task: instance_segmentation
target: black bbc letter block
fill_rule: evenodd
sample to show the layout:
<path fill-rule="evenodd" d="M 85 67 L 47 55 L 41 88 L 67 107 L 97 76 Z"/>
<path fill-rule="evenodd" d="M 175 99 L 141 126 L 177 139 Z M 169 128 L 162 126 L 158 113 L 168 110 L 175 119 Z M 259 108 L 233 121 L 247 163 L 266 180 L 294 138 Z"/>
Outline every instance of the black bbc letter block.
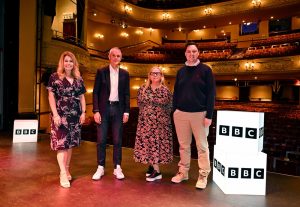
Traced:
<path fill-rule="evenodd" d="M 242 137 L 243 135 L 243 127 L 239 127 L 233 126 L 232 129 L 232 136 L 237 137 Z"/>
<path fill-rule="evenodd" d="M 217 170 L 217 161 L 214 157 L 214 166 Z"/>
<path fill-rule="evenodd" d="M 21 135 L 22 134 L 22 130 L 20 129 L 16 129 L 15 134 L 17 135 Z"/>
<path fill-rule="evenodd" d="M 258 168 L 254 168 L 254 179 L 264 179 L 264 169 L 262 168 L 263 169 Z"/>
<path fill-rule="evenodd" d="M 28 135 L 29 133 L 29 129 L 23 129 L 23 133 L 24 135 Z"/>
<path fill-rule="evenodd" d="M 36 129 L 31 129 L 30 132 L 30 134 L 36 134 Z"/>
<path fill-rule="evenodd" d="M 241 178 L 243 178 L 250 179 L 251 177 L 251 168 L 242 168 L 241 171 Z"/>
<path fill-rule="evenodd" d="M 228 168 L 228 178 L 238 178 L 239 170 L 238 168 Z"/>
<path fill-rule="evenodd" d="M 221 168 L 221 173 L 224 177 L 225 175 L 225 166 L 222 165 Z"/>
<path fill-rule="evenodd" d="M 222 135 L 229 136 L 229 128 L 230 130 L 229 126 L 221 125 L 219 127 L 219 135 Z"/>
<path fill-rule="evenodd" d="M 255 128 L 246 128 L 246 131 L 245 138 L 256 139 L 257 137 L 257 129 Z"/>
<path fill-rule="evenodd" d="M 217 169 L 220 173 L 221 172 L 221 168 L 222 164 L 219 162 L 217 162 Z"/>

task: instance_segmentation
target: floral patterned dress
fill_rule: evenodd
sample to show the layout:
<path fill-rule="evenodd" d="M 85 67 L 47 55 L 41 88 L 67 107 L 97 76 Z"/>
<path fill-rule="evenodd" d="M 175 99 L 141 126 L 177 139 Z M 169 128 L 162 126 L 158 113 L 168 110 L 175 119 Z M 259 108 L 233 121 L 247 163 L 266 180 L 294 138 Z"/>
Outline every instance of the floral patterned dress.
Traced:
<path fill-rule="evenodd" d="M 52 113 L 51 116 L 51 132 L 50 136 L 51 142 L 51 150 L 62 150 L 69 149 L 73 147 L 79 146 L 81 138 L 81 126 L 79 122 L 79 119 L 82 112 L 81 109 L 82 109 L 79 96 L 87 91 L 86 90 L 82 78 L 74 79 L 72 84 L 65 78 L 60 80 L 57 73 L 54 73 L 50 76 L 47 88 L 54 93 L 56 104 L 57 111 L 61 119 L 61 125 L 57 128 L 54 123 Z"/>
<path fill-rule="evenodd" d="M 134 152 L 134 158 L 136 162 L 140 162 L 146 164 L 165 164 L 171 162 L 173 159 L 173 146 L 172 131 L 171 118 L 172 96 L 170 91 L 165 85 L 153 90 L 149 86 L 142 95 L 144 87 L 143 85 L 138 91 L 138 95 L 137 99 L 139 108 L 139 113 Z"/>

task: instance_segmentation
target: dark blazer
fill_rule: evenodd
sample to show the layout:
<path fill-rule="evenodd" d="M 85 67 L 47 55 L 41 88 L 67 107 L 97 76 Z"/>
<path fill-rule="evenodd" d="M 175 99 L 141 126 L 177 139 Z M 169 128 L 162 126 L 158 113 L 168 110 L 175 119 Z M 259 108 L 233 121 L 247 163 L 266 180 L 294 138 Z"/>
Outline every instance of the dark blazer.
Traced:
<path fill-rule="evenodd" d="M 111 86 L 110 81 L 110 73 L 109 66 L 105 67 L 97 70 L 97 72 L 94 85 L 93 94 L 93 112 L 100 112 L 101 116 L 107 112 L 107 108 L 110 94 L 110 90 Z M 125 113 L 129 113 L 130 107 L 130 102 L 129 81 L 129 74 L 126 70 L 119 68 L 119 80 L 118 87 L 119 105 L 122 113 L 127 112 Z"/>

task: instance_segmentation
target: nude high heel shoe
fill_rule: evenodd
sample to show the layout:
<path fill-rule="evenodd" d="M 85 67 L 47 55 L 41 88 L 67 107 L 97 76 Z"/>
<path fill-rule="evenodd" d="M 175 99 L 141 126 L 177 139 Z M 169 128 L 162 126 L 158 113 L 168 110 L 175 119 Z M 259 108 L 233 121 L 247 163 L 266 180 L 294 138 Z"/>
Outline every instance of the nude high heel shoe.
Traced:
<path fill-rule="evenodd" d="M 61 187 L 68 188 L 70 188 L 70 183 L 68 179 L 68 177 L 66 173 L 67 172 L 62 172 L 64 173 L 60 173 L 60 183 Z"/>

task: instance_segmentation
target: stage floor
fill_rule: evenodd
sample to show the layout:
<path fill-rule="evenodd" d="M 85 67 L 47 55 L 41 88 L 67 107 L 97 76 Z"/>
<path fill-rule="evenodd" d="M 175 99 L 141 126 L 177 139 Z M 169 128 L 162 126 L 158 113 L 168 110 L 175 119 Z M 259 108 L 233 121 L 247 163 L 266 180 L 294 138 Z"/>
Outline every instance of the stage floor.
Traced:
<path fill-rule="evenodd" d="M 5 133 L 0 133 L 0 206 L 27 206 L 36 207 L 41 206 L 45 207 L 49 206 L 80 207 L 100 206 L 107 207 L 142 207 L 146 206 L 169 207 L 227 207 L 231 206 L 238 207 L 296 207 L 300 206 L 300 177 L 289 176 L 271 173 L 267 173 L 267 196 L 240 195 L 225 195 L 213 181 L 210 174 L 208 186 L 205 190 L 196 190 L 195 185 L 198 175 L 197 160 L 192 160 L 189 180 L 179 184 L 174 184 L 170 181 L 172 177 L 177 171 L 177 163 L 180 158 L 174 157 L 174 163 L 160 167 L 164 178 L 157 182 L 145 182 L 145 173 L 147 166 L 134 162 L 133 157 L 133 150 L 128 148 L 123 148 L 123 158 L 122 167 L 126 178 L 122 181 L 115 179 L 113 175 L 112 152 L 112 146 L 108 146 L 105 174 L 100 181 L 93 181 L 91 178 L 97 167 L 96 160 L 96 144 L 92 142 L 84 141 L 79 148 L 74 149 L 71 165 L 71 172 L 74 179 L 71 184 L 71 188 L 65 189 L 59 186 L 59 171 L 56 159 L 56 153 L 50 150 L 49 141 L 49 135 L 45 134 L 40 134 L 37 143 L 12 143 L 12 135 Z"/>

